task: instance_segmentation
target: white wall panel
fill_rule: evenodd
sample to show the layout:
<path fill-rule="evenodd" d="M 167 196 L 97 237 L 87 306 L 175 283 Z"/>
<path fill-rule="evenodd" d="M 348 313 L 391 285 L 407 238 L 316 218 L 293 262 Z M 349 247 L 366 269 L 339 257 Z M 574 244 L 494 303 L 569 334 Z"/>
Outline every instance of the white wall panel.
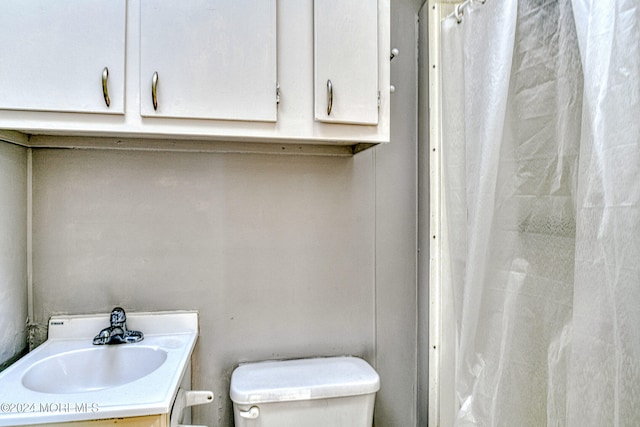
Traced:
<path fill-rule="evenodd" d="M 26 346 L 27 288 L 27 150 L 22 147 L 0 141 L 0 332 L 0 366 L 22 352 Z"/>
<path fill-rule="evenodd" d="M 401 52 L 391 62 L 391 84 L 397 87 L 391 98 L 391 144 L 375 147 L 376 165 L 376 305 L 377 344 L 376 362 L 383 384 L 376 403 L 376 426 L 415 426 L 417 421 L 417 356 L 417 328 L 426 328 L 428 325 L 417 325 L 417 164 L 417 6 L 406 2 L 392 2 L 391 19 L 391 44 Z"/>

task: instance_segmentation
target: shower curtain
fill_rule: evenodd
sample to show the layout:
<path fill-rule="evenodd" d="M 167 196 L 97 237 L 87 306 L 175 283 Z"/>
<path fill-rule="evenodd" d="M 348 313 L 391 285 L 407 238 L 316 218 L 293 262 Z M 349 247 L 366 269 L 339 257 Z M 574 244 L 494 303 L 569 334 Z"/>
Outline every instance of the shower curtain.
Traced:
<path fill-rule="evenodd" d="M 450 321 L 455 323 L 455 386 L 456 426 L 640 426 L 640 3 L 636 0 L 490 0 L 466 2 L 463 15 L 442 21 L 442 128 L 444 215 L 443 294 L 454 309 Z"/>

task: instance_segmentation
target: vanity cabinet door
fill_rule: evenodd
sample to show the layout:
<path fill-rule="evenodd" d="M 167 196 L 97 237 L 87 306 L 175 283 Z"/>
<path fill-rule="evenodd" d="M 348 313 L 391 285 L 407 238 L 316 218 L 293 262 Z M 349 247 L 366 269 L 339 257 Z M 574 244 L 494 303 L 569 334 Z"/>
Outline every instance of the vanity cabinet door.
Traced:
<path fill-rule="evenodd" d="M 141 4 L 140 55 L 140 110 L 143 117 L 152 117 L 264 121 L 276 121 L 276 0 L 193 0 L 187 1 L 165 0 L 142 0 Z"/>
<path fill-rule="evenodd" d="M 170 423 L 169 417 L 166 413 L 162 415 L 155 415 L 132 417 L 90 420 L 59 423 L 52 423 L 32 425 L 27 425 L 23 427 L 113 427 L 114 425 L 128 427 L 168 427 Z"/>
<path fill-rule="evenodd" d="M 378 0 L 314 0 L 314 88 L 315 120 L 325 122 L 376 125 L 378 121 Z"/>
<path fill-rule="evenodd" d="M 107 113 L 124 114 L 124 85 L 126 0 L 1 0 L 0 13 L 2 20 L 0 27 L 0 109 L 13 110 Z M 106 78 L 103 91 L 103 73 Z"/>

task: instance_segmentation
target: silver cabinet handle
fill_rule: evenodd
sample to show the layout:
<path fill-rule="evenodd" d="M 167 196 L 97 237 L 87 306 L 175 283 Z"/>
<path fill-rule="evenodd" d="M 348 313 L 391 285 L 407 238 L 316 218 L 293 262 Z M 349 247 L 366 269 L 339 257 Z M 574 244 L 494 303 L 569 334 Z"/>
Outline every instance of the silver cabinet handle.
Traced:
<path fill-rule="evenodd" d="M 327 80 L 327 89 L 328 99 L 327 114 L 330 115 L 332 110 L 333 98 L 333 86 L 331 80 Z"/>
<path fill-rule="evenodd" d="M 152 99 L 154 110 L 157 110 L 158 105 L 157 96 L 158 75 L 158 72 L 154 72 L 152 79 Z"/>
<path fill-rule="evenodd" d="M 108 90 L 108 75 L 109 75 L 107 66 L 103 69 L 102 76 L 102 85 L 103 95 L 105 102 L 108 108 L 110 105 L 110 100 Z"/>

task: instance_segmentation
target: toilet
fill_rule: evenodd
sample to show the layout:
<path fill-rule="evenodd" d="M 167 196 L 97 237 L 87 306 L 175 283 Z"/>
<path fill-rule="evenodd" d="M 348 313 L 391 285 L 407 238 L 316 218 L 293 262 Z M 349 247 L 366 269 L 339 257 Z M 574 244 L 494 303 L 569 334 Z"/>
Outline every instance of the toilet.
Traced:
<path fill-rule="evenodd" d="M 239 366 L 233 371 L 230 387 L 230 396 L 233 403 L 235 427 L 372 427 L 375 396 L 380 387 L 379 376 L 369 364 L 360 358 L 347 356 L 250 363 Z"/>

